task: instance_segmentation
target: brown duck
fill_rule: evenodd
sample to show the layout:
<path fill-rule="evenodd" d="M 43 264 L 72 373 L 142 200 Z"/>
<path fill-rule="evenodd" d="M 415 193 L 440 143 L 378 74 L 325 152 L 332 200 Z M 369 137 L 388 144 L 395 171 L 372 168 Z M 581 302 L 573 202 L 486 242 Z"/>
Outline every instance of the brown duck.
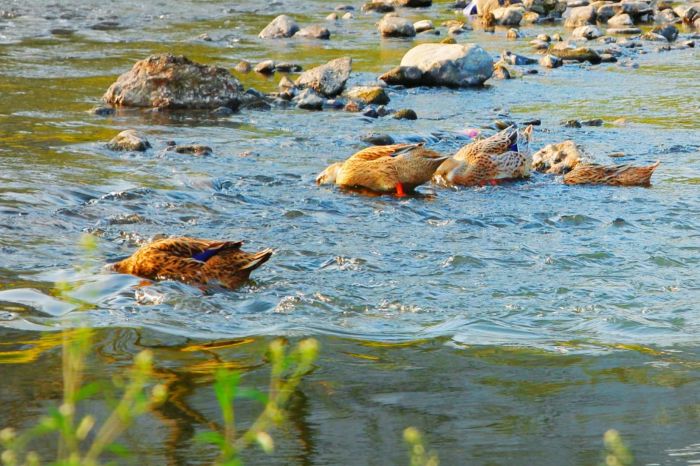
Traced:
<path fill-rule="evenodd" d="M 333 183 L 339 186 L 350 188 L 363 188 L 371 191 L 383 193 L 394 193 L 398 196 L 405 196 L 407 192 L 413 192 L 416 187 L 429 181 L 435 171 L 447 158 L 436 152 L 425 148 L 422 142 L 415 144 L 398 144 L 382 146 L 371 146 L 356 153 L 349 158 L 345 162 L 333 164 L 321 173 L 315 181 L 319 184 L 328 184 Z"/>
<path fill-rule="evenodd" d="M 653 173 L 660 163 L 658 160 L 655 164 L 644 166 L 618 165 L 611 166 L 607 166 L 595 164 L 578 164 L 571 171 L 564 175 L 564 184 L 605 184 L 615 186 L 649 186 L 651 177 Z"/>
<path fill-rule="evenodd" d="M 198 285 L 217 284 L 230 289 L 236 288 L 248 280 L 250 273 L 268 260 L 272 254 L 272 249 L 267 249 L 254 253 L 241 251 L 242 241 L 228 241 L 208 240 L 185 237 L 176 237 L 167 239 L 160 239 L 143 246 L 128 258 L 111 265 L 112 269 L 117 272 L 134 275 L 151 280 L 170 279 Z"/>
<path fill-rule="evenodd" d="M 529 152 L 528 145 L 531 137 L 532 125 L 520 132 L 513 125 L 488 138 L 477 140 L 461 148 L 454 156 L 443 163 L 435 173 L 434 180 L 437 184 L 451 186 L 457 185 L 466 186 L 482 186 L 488 184 L 494 185 L 506 181 L 529 177 L 532 163 L 532 158 Z"/>

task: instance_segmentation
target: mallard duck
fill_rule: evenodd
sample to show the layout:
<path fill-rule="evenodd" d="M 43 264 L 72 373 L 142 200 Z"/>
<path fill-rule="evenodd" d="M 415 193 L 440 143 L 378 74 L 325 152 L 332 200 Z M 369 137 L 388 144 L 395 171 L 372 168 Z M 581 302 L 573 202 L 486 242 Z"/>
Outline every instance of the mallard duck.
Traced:
<path fill-rule="evenodd" d="M 433 179 L 438 184 L 450 186 L 456 185 L 469 186 L 476 186 L 496 183 L 522 178 L 529 176 L 532 162 L 532 158 L 529 152 L 529 141 L 531 137 L 532 126 L 528 126 L 525 130 L 519 131 L 512 126 L 488 138 L 476 140 L 461 148 L 454 156 L 443 163 L 436 172 Z"/>
<path fill-rule="evenodd" d="M 414 144 L 398 144 L 382 146 L 371 146 L 356 153 L 349 158 L 345 162 L 333 164 L 321 173 L 316 180 L 318 184 L 334 183 L 340 186 L 350 188 L 363 188 L 376 192 L 387 193 L 392 192 L 399 196 L 404 196 L 409 192 L 413 192 L 416 187 L 430 180 L 434 172 L 447 158 L 434 151 L 425 148 L 423 142 Z"/>
<path fill-rule="evenodd" d="M 199 285 L 218 284 L 231 289 L 238 287 L 248 279 L 251 272 L 267 261 L 272 256 L 272 249 L 267 249 L 254 253 L 241 251 L 242 241 L 228 241 L 208 240 L 185 237 L 176 237 L 157 240 L 141 247 L 132 256 L 111 265 L 112 270 L 121 273 L 130 274 L 151 280 L 168 279 Z"/>
<path fill-rule="evenodd" d="M 660 160 L 655 163 L 647 166 L 616 165 L 612 166 L 607 166 L 595 164 L 578 164 L 571 171 L 564 175 L 564 183 L 569 184 L 604 184 L 616 186 L 649 186 L 651 176 L 660 163 Z"/>

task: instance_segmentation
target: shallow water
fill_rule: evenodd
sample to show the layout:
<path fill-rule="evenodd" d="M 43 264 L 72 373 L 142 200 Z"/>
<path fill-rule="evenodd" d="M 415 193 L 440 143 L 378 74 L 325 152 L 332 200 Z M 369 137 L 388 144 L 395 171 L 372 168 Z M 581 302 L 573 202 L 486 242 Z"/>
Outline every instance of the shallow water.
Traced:
<path fill-rule="evenodd" d="M 293 61 L 307 68 L 346 54 L 353 58 L 352 84 L 369 83 L 396 63 L 412 44 L 436 39 L 428 34 L 412 40 L 378 38 L 374 24 L 380 17 L 357 12 L 354 21 L 330 23 L 331 41 L 289 40 L 262 42 L 255 35 L 276 14 L 292 12 L 300 24 L 322 23 L 334 4 L 288 1 L 263 7 L 256 2 L 190 2 L 176 5 L 117 2 L 10 2 L 1 6 L 19 16 L 0 20 L 0 322 L 3 344 L 24 356 L 8 358 L 0 419 L 19 426 L 37 418 L 38 408 L 15 408 L 12 400 L 56 400 L 57 390 L 41 390 L 41 379 L 61 374 L 57 345 L 34 343 L 64 326 L 99 326 L 102 344 L 90 364 L 94 376 L 111 373 L 142 347 L 167 347 L 157 359 L 185 389 L 187 400 L 210 417 L 217 415 L 208 377 L 194 377 L 192 367 L 209 353 L 183 357 L 179 350 L 192 342 L 253 338 L 254 344 L 230 348 L 220 357 L 259 361 L 249 380 L 263 386 L 267 369 L 260 355 L 267 337 L 313 335 L 323 340 L 322 361 L 299 393 L 304 404 L 283 431 L 276 456 L 249 458 L 262 464 L 399 464 L 405 460 L 399 434 L 407 425 L 419 426 L 447 464 L 592 464 L 599 460 L 602 432 L 615 426 L 629 439 L 642 464 L 689 464 L 700 459 L 697 433 L 700 275 L 700 135 L 700 51 L 693 49 L 634 55 L 618 64 L 572 65 L 509 81 L 490 81 L 484 89 L 391 89 L 389 107 L 416 109 L 418 121 L 372 120 L 353 113 L 292 110 L 246 111 L 223 118 L 200 112 L 157 113 L 125 110 L 105 119 L 87 113 L 117 76 L 147 54 L 167 51 L 231 69 L 240 59 Z M 645 164 L 661 160 L 651 188 L 571 187 L 543 174 L 513 185 L 453 190 L 424 186 L 417 198 L 364 197 L 313 184 L 317 172 L 366 145 L 359 138 L 370 132 L 389 133 L 398 141 L 424 140 L 435 149 L 450 153 L 466 141 L 460 132 L 505 118 L 519 122 L 538 117 L 534 147 L 573 138 L 603 161 Z M 207 293 L 179 283 L 163 282 L 143 289 L 136 278 L 104 273 L 103 263 L 124 256 L 155 234 L 244 239 L 249 250 L 274 247 L 275 256 L 238 292 Z M 154 417 L 151 443 L 138 454 L 156 464 L 198 464 L 205 453 L 185 435 L 174 453 L 165 440 L 168 428 Z M 143 155 L 110 152 L 103 144 L 128 127 L 146 132 L 154 148 Z M 492 35 L 475 29 L 457 40 L 478 43 L 495 55 L 506 48 L 532 56 L 526 40 L 506 41 L 504 28 Z M 200 158 L 165 151 L 167 140 L 211 145 L 214 155 Z M 441 21 L 455 15 L 440 1 L 431 8 L 408 13 L 411 18 Z M 245 86 L 270 91 L 278 82 L 252 73 L 240 77 Z M 562 128 L 561 120 L 601 118 L 607 123 L 601 128 Z M 88 254 L 79 243 L 85 231 L 99 236 L 98 250 Z M 203 420 L 170 413 L 189 430 L 203 428 Z M 529 36 L 560 27 L 521 28 Z M 68 295 L 57 293 L 56 283 L 68 283 Z M 613 152 L 625 152 L 623 159 L 608 159 Z M 196 39 L 207 32 L 214 41 Z"/>

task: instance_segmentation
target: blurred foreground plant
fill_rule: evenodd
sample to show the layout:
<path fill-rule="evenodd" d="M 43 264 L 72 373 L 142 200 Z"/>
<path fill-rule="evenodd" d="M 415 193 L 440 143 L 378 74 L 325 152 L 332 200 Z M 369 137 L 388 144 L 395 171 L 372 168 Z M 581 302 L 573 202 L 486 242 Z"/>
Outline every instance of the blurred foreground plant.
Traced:
<path fill-rule="evenodd" d="M 631 452 L 622 439 L 618 431 L 612 429 L 605 432 L 603 440 L 606 449 L 604 466 L 628 466 L 633 464 L 634 458 Z"/>
<path fill-rule="evenodd" d="M 439 466 L 439 459 L 437 454 L 433 451 L 427 452 L 424 443 L 421 432 L 417 429 L 413 427 L 409 427 L 404 430 L 403 435 L 405 441 L 409 446 L 410 466 Z"/>
<path fill-rule="evenodd" d="M 271 378 L 268 394 L 252 389 L 239 388 L 240 374 L 224 369 L 217 371 L 214 387 L 218 402 L 223 415 L 224 425 L 223 432 L 212 431 L 199 434 L 196 438 L 201 442 L 215 444 L 220 448 L 220 454 L 215 464 L 224 466 L 234 466 L 241 465 L 240 452 L 256 442 L 267 454 L 274 449 L 274 442 L 267 430 L 282 422 L 286 417 L 285 406 L 304 376 L 310 371 L 318 353 L 318 342 L 314 339 L 307 339 L 300 342 L 297 347 L 288 352 L 285 343 L 279 339 L 270 343 L 269 354 L 271 366 Z M 238 435 L 236 430 L 234 402 L 234 398 L 252 398 L 264 404 L 263 411 L 247 430 Z"/>
<path fill-rule="evenodd" d="M 165 401 L 167 394 L 164 385 L 156 385 L 148 392 L 147 387 L 152 378 L 152 355 L 150 351 L 143 351 L 135 357 L 133 366 L 128 369 L 122 396 L 117 402 L 113 410 L 99 429 L 95 429 L 97 419 L 89 413 L 78 421 L 76 412 L 78 403 L 98 392 L 102 388 L 98 382 L 82 385 L 86 356 L 90 349 L 92 331 L 88 329 L 78 329 L 64 332 L 63 353 L 63 401 L 59 408 L 50 408 L 47 416 L 42 417 L 37 425 L 19 434 L 12 428 L 6 428 L 0 431 L 0 445 L 3 449 L 0 460 L 4 466 L 32 466 L 42 464 L 39 455 L 32 451 L 27 452 L 28 443 L 36 438 L 52 434 L 58 434 L 58 449 L 55 461 L 49 463 L 59 466 L 91 466 L 99 464 L 98 459 L 105 452 L 122 453 L 126 449 L 114 442 L 139 416 Z M 88 442 L 87 437 L 92 432 L 96 432 Z"/>

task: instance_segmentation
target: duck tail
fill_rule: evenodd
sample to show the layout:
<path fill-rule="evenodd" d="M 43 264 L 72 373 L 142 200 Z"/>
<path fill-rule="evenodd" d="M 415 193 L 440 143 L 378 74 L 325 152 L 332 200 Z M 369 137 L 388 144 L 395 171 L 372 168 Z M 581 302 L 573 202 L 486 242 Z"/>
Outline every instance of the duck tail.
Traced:
<path fill-rule="evenodd" d="M 256 269 L 262 265 L 269 260 L 273 253 L 273 250 L 269 248 L 266 249 L 253 254 L 249 257 L 247 262 L 240 268 L 241 271 L 245 271 L 249 273 Z"/>

